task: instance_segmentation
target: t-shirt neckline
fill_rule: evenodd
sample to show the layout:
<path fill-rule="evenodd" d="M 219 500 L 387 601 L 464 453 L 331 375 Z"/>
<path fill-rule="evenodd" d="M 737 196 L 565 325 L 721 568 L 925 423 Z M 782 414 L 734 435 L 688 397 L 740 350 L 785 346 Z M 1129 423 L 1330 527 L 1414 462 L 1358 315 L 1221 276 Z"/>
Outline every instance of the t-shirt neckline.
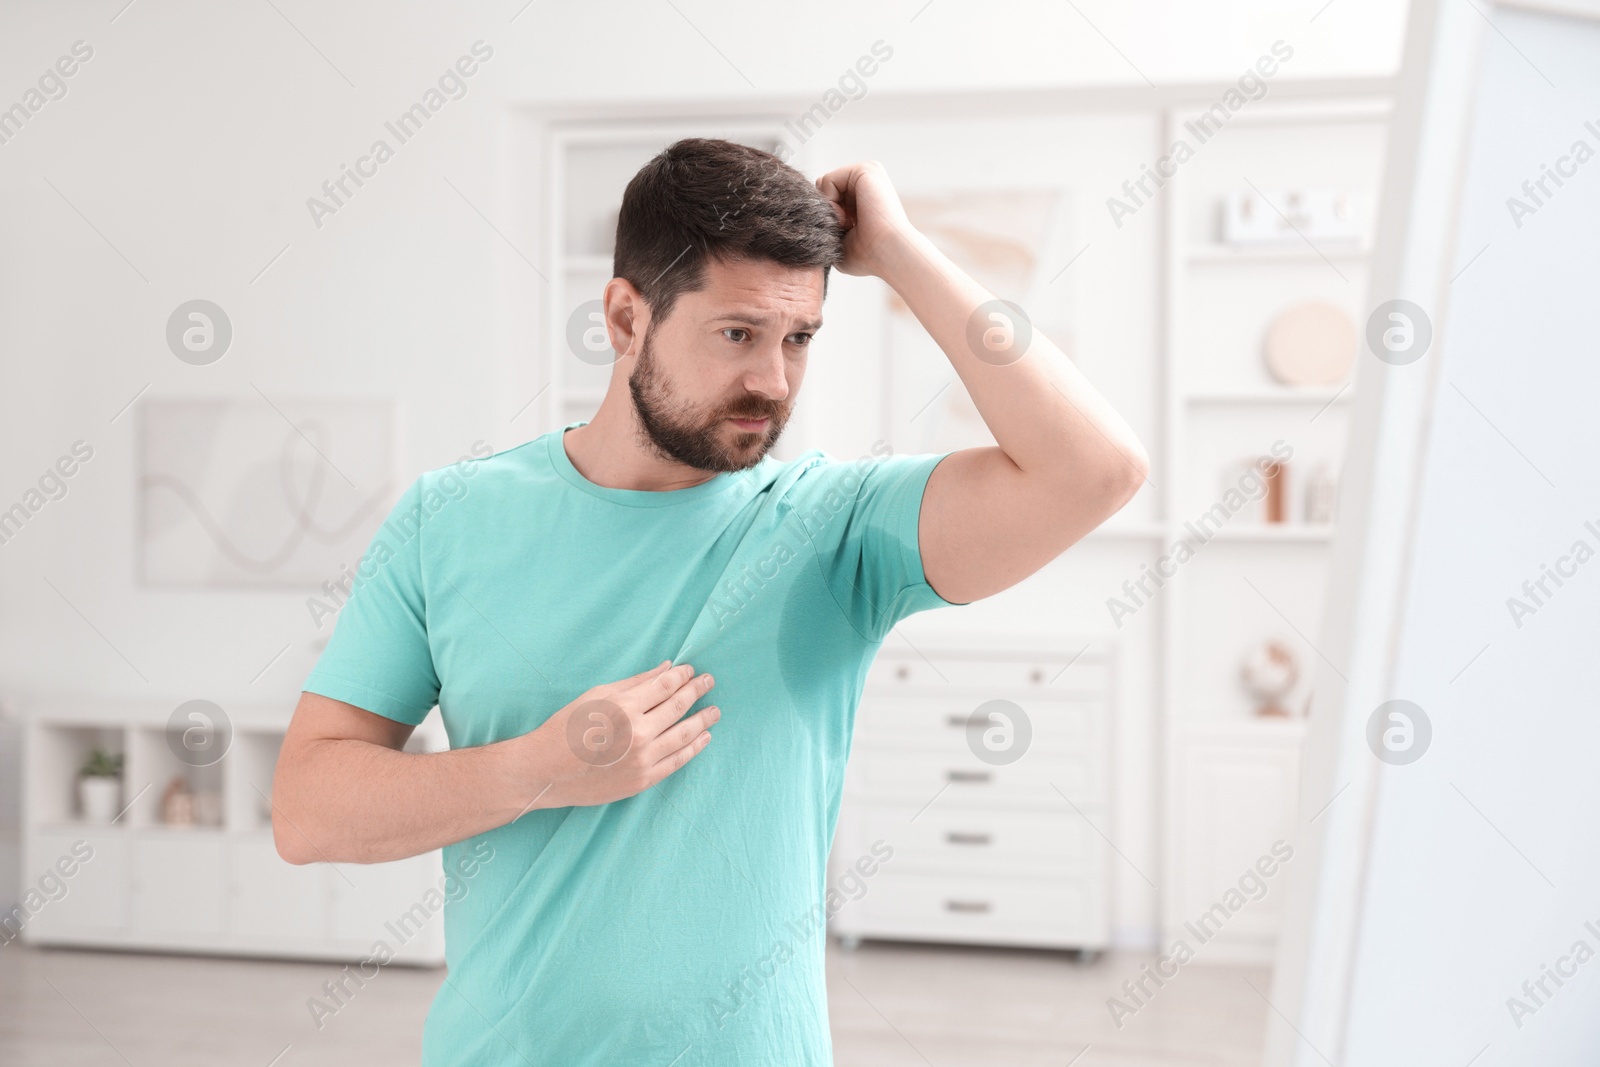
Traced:
<path fill-rule="evenodd" d="M 548 435 L 547 450 L 552 467 L 567 482 L 589 495 L 621 505 L 633 507 L 665 507 L 702 500 L 722 493 L 740 481 L 740 472 L 720 472 L 704 482 L 675 490 L 658 491 L 625 489 L 600 485 L 587 479 L 573 464 L 564 446 L 565 431 L 588 424 L 588 420 L 577 420 Z"/>

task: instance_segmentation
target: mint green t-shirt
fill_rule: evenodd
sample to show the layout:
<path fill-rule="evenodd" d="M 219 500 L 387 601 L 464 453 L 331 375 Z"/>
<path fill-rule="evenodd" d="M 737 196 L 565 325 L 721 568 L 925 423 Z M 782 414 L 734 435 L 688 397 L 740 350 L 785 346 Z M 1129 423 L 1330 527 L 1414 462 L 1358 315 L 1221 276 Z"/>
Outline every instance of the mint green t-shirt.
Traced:
<path fill-rule="evenodd" d="M 949 604 L 925 580 L 917 535 L 922 492 L 942 453 L 838 461 L 814 450 L 787 464 L 766 456 L 757 466 L 674 491 L 623 490 L 592 484 L 572 466 L 560 430 L 493 456 L 419 476 L 375 536 L 329 643 L 303 688 L 399 721 L 418 724 L 437 703 L 452 747 L 479 746 L 529 732 L 592 686 L 640 673 L 668 659 L 714 675 L 717 685 L 694 705 L 721 708 L 711 743 L 682 769 L 637 796 L 604 805 L 543 809 L 445 849 L 446 870 L 494 850 L 444 911 L 448 974 L 424 1026 L 424 1065 L 735 1067 L 832 1064 L 823 967 L 826 861 L 833 837 L 857 705 L 869 663 L 895 623 L 912 613 Z"/>

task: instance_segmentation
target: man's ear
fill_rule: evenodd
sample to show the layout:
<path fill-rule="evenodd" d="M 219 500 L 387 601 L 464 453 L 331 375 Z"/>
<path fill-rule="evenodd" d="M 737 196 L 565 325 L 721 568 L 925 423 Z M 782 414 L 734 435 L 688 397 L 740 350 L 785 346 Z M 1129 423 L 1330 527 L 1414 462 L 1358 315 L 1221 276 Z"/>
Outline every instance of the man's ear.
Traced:
<path fill-rule="evenodd" d="M 638 290 L 625 278 L 613 278 L 606 285 L 603 296 L 604 304 L 604 316 L 610 343 L 619 359 L 637 355 L 650 322 L 650 310 Z"/>

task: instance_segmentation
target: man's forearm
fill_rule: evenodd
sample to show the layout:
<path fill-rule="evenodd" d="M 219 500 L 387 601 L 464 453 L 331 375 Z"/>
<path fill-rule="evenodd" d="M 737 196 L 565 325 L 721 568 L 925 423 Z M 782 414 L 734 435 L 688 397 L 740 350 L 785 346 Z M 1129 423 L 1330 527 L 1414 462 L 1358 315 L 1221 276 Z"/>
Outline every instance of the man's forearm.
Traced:
<path fill-rule="evenodd" d="M 413 856 L 501 827 L 533 809 L 604 804 L 634 796 L 681 768 L 710 741 L 709 728 L 721 715 L 714 705 L 686 714 L 715 684 L 711 675 L 666 660 L 652 669 L 589 689 L 530 732 L 498 742 L 437 753 L 401 752 L 412 727 L 314 692 L 304 692 L 280 752 L 274 780 L 273 827 L 279 854 L 292 863 L 335 862 L 375 863 Z"/>
<path fill-rule="evenodd" d="M 557 806 L 551 777 L 540 776 L 541 754 L 533 734 L 481 746 L 434 753 L 407 753 L 364 740 L 329 738 L 306 741 L 297 756 L 294 775 L 279 774 L 273 798 L 275 836 L 281 853 L 294 863 L 331 862 L 376 863 L 418 855 L 504 825 L 533 808 Z"/>

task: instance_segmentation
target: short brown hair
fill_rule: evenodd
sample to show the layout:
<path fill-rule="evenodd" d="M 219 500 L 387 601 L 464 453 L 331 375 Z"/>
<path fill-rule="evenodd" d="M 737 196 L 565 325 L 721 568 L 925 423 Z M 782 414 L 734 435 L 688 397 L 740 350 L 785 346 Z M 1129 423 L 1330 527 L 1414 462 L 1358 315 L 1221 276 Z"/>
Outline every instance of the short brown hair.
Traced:
<path fill-rule="evenodd" d="M 651 309 L 652 325 L 668 316 L 679 295 L 704 288 L 706 261 L 768 260 L 792 267 L 822 267 L 825 298 L 829 269 L 840 261 L 845 231 L 830 203 L 812 181 L 770 152 L 721 139 L 687 138 L 674 142 L 645 164 L 626 185 L 619 211 L 612 274 L 633 283 Z"/>

